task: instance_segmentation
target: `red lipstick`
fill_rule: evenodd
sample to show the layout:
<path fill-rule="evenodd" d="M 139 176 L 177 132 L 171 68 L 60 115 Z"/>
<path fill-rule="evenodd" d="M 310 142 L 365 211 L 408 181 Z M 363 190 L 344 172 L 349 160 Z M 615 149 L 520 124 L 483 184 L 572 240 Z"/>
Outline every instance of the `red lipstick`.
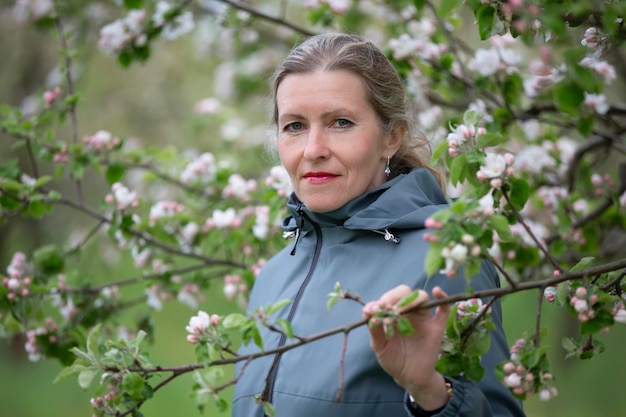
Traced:
<path fill-rule="evenodd" d="M 321 184 L 329 182 L 338 177 L 338 175 L 332 173 L 326 172 L 308 172 L 303 175 L 303 178 L 311 184 Z"/>

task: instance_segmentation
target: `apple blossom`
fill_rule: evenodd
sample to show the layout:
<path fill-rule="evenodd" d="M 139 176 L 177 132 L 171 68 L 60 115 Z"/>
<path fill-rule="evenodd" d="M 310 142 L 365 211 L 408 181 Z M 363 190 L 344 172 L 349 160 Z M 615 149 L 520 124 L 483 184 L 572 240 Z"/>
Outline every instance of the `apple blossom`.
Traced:
<path fill-rule="evenodd" d="M 136 191 L 131 191 L 122 184 L 118 182 L 112 185 L 111 189 L 113 193 L 112 196 L 113 197 L 111 202 L 115 201 L 117 204 L 117 209 L 122 211 L 128 208 L 136 208 L 139 203 L 139 197 Z"/>
<path fill-rule="evenodd" d="M 213 182 L 217 173 L 217 165 L 213 153 L 203 153 L 197 158 L 189 163 L 183 170 L 180 176 L 181 182 L 185 184 L 198 182 L 202 184 L 207 184 Z"/>
<path fill-rule="evenodd" d="M 591 69 L 599 75 L 603 77 L 606 84 L 611 84 L 616 78 L 616 73 L 615 69 L 612 65 L 605 61 L 596 59 L 590 56 L 587 56 L 581 60 L 580 65 Z"/>
<path fill-rule="evenodd" d="M 604 94 L 595 94 L 584 92 L 584 103 L 597 113 L 603 115 L 607 113 L 610 107 L 606 101 L 606 98 Z"/>
<path fill-rule="evenodd" d="M 82 139 L 88 149 L 93 150 L 99 152 L 103 150 L 111 150 L 117 147 L 120 142 L 119 138 L 115 137 L 109 132 L 104 130 L 101 130 L 90 136 L 84 136 Z"/>
<path fill-rule="evenodd" d="M 218 98 L 210 97 L 199 101 L 194 105 L 194 112 L 201 114 L 217 114 L 221 112 L 223 107 L 221 102 Z"/>
<path fill-rule="evenodd" d="M 556 287 L 550 286 L 549 286 L 544 289 L 544 296 L 546 301 L 552 303 L 556 298 L 557 291 Z"/>
<path fill-rule="evenodd" d="M 479 172 L 486 178 L 494 178 L 502 176 L 505 172 L 507 164 L 505 158 L 501 155 L 493 153 L 487 153 L 484 165 L 481 165 Z M 499 188 L 498 186 L 493 188 Z"/>
<path fill-rule="evenodd" d="M 150 225 L 154 225 L 158 220 L 165 218 L 169 218 L 183 211 L 185 207 L 175 201 L 159 201 L 153 205 L 150 209 L 149 219 Z"/>
<path fill-rule="evenodd" d="M 168 22 L 165 21 L 165 15 L 175 6 L 165 1 L 158 1 L 154 15 L 152 16 L 152 20 L 155 26 L 162 26 L 162 36 L 168 40 L 172 40 L 185 35 L 193 30 L 195 26 L 192 13 L 188 11 L 184 12 Z"/>
<path fill-rule="evenodd" d="M 498 50 L 495 48 L 486 49 L 480 48 L 476 50 L 474 58 L 468 62 L 468 69 L 477 72 L 484 77 L 492 75 L 498 72 L 501 68 L 501 59 Z"/>
<path fill-rule="evenodd" d="M 49 15 L 54 9 L 54 4 L 52 0 L 16 0 L 14 7 L 13 5 L 12 14 L 14 19 L 19 23 L 23 23 L 29 20 L 37 21 Z"/>

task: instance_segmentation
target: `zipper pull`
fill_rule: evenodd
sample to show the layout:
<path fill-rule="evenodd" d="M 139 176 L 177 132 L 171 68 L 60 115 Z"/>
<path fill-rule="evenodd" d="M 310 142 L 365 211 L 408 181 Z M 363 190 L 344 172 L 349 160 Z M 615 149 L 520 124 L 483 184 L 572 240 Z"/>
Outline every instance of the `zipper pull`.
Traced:
<path fill-rule="evenodd" d="M 388 229 L 385 229 L 384 234 L 384 238 L 386 241 L 390 241 L 396 244 L 399 244 L 401 241 L 401 239 L 392 234 Z"/>
<path fill-rule="evenodd" d="M 299 206 L 296 211 L 297 215 L 296 220 L 297 228 L 296 226 L 295 237 L 295 242 L 292 250 L 290 254 L 291 256 L 295 255 L 297 246 L 298 245 L 301 234 L 302 226 L 303 228 L 304 218 L 302 208 L 302 206 Z"/>

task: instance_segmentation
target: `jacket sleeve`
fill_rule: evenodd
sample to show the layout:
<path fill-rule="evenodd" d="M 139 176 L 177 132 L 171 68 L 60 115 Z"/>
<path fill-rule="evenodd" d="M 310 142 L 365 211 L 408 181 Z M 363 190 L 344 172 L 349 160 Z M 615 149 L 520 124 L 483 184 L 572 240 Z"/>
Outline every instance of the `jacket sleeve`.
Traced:
<path fill-rule="evenodd" d="M 477 383 L 462 377 L 453 378 L 443 375 L 452 383 L 453 391 L 451 399 L 441 411 L 433 416 L 438 417 L 524 417 L 525 415 L 520 401 L 514 398 L 510 391 L 497 378 L 494 371 L 498 363 L 509 359 L 510 354 L 502 323 L 502 311 L 499 299 L 491 305 L 491 315 L 496 329 L 490 333 L 491 341 L 489 351 L 481 357 L 481 363 L 486 370 L 483 379 Z M 458 277 L 451 279 L 443 275 L 437 275 L 427 279 L 423 288 L 430 293 L 435 286 L 439 286 L 449 295 L 465 293 L 467 284 L 461 272 Z M 501 287 L 499 277 L 494 267 L 491 263 L 484 260 L 480 273 L 472 278 L 470 286 L 476 291 Z M 409 416 L 413 415 L 409 409 L 408 393 L 404 402 Z"/>

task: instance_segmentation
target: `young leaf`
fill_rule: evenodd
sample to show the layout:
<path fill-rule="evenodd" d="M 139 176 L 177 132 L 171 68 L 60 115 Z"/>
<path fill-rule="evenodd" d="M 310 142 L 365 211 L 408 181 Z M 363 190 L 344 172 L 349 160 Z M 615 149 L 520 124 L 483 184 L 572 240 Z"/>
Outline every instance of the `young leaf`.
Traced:
<path fill-rule="evenodd" d="M 250 319 L 243 315 L 239 313 L 233 313 L 228 315 L 223 319 L 222 324 L 225 329 L 230 329 L 239 328 L 246 324 Z"/>
<path fill-rule="evenodd" d="M 282 299 L 284 300 L 279 300 L 279 301 L 266 308 L 266 314 L 269 315 L 283 308 L 288 305 L 293 301 L 289 299 Z"/>
<path fill-rule="evenodd" d="M 485 40 L 489 38 L 492 34 L 495 26 L 496 20 L 496 11 L 491 5 L 487 4 L 482 6 L 477 12 L 476 15 L 479 31 L 480 39 Z"/>
<path fill-rule="evenodd" d="M 419 290 L 416 290 L 405 296 L 400 300 L 398 302 L 396 305 L 399 309 L 405 307 L 410 304 L 418 298 L 419 294 Z"/>
<path fill-rule="evenodd" d="M 294 334 L 293 329 L 290 322 L 284 319 L 278 319 L 277 318 L 276 323 L 281 330 L 285 335 L 286 337 L 290 339 L 294 337 Z"/>
<path fill-rule="evenodd" d="M 570 269 L 570 272 L 574 272 L 581 271 L 587 268 L 595 262 L 596 258 L 591 256 L 587 257 L 584 257 L 574 266 Z"/>
<path fill-rule="evenodd" d="M 425 264 L 425 271 L 428 277 L 432 276 L 440 270 L 443 259 L 441 252 L 441 246 L 431 246 L 428 251 L 426 255 Z"/>
<path fill-rule="evenodd" d="M 415 333 L 415 331 L 408 318 L 404 317 L 400 317 L 396 322 L 396 326 L 401 335 L 409 335 Z"/>
<path fill-rule="evenodd" d="M 78 383 L 79 385 L 82 389 L 88 389 L 91 383 L 99 370 L 92 368 L 88 368 L 83 370 L 79 373 L 78 379 Z"/>

